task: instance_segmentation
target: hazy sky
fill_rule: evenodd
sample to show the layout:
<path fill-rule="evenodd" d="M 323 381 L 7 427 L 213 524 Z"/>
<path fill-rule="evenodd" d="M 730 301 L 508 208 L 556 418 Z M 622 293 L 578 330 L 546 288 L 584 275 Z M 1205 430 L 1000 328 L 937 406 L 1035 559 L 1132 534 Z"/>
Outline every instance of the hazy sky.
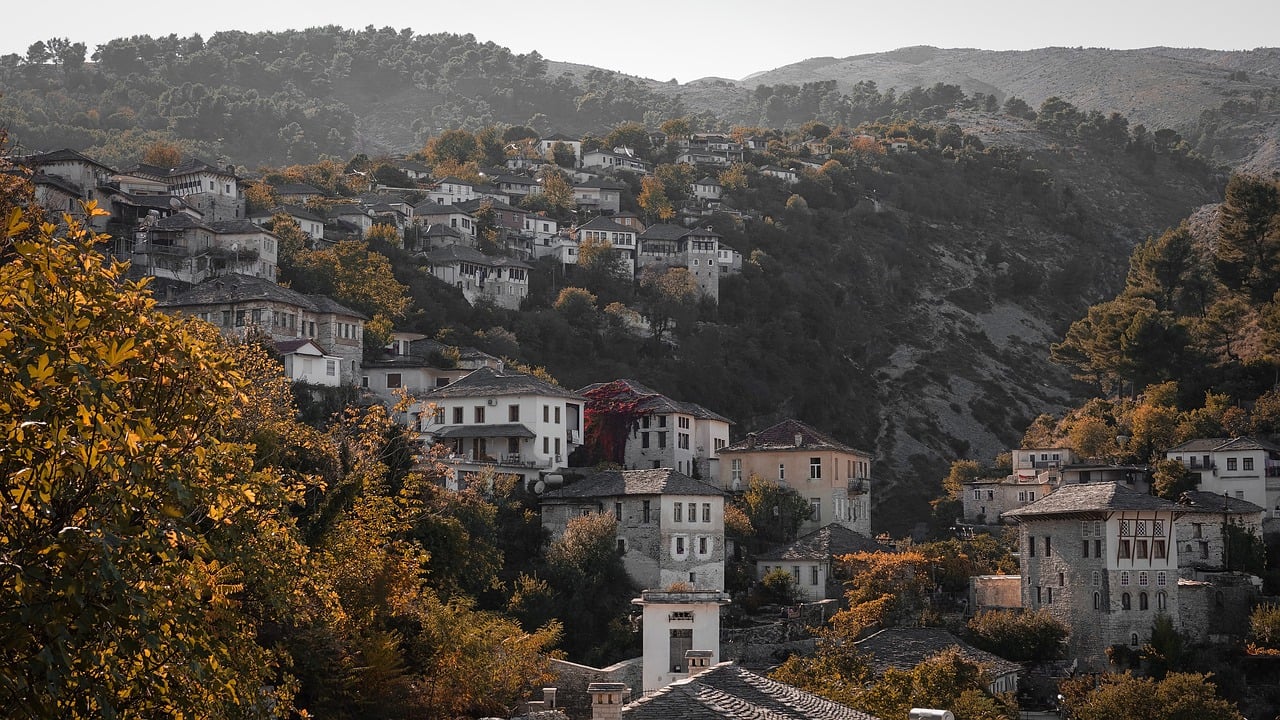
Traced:
<path fill-rule="evenodd" d="M 739 79 L 752 73 L 821 55 L 842 57 L 915 45 L 993 49 L 1025 49 L 1049 46 L 1136 48 L 1160 45 L 1220 49 L 1244 49 L 1280 45 L 1280 2 L 1269 0 L 997 0 L 965 2 L 930 0 L 896 3 L 849 0 L 794 2 L 771 0 L 640 0 L 636 2 L 569 0 L 475 0 L 460 2 L 392 0 L 216 0 L 206 3 L 141 0 L 117 2 L 74 0 L 36 2 L 9 0 L 0 53 L 24 53 L 32 42 L 56 36 L 87 43 L 91 54 L 97 44 L 119 36 L 199 33 L 206 38 L 221 30 L 281 30 L 333 24 L 351 28 L 390 26 L 422 33 L 443 32 L 470 33 L 521 53 L 536 50 L 549 59 L 582 63 L 657 79 L 686 81 L 710 75 Z"/>

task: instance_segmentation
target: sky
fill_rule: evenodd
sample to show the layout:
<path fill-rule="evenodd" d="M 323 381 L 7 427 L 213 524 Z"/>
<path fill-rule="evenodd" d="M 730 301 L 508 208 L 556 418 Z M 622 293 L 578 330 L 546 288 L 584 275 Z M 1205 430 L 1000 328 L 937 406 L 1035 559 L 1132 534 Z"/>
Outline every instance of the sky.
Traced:
<path fill-rule="evenodd" d="M 1280 1 L 1268 0 L 977 0 L 971 2 L 924 0 L 896 4 L 858 0 L 811 0 L 798 6 L 776 0 L 643 0 L 631 3 L 578 0 L 486 0 L 447 3 L 436 0 L 377 0 L 361 2 L 326 0 L 216 0 L 204 4 L 154 0 L 30 2 L 14 0 L 6 12 L 6 31 L 0 39 L 0 54 L 25 53 L 30 43 L 56 36 L 86 43 L 90 50 L 112 38 L 136 35 L 201 34 L 206 39 L 219 30 L 276 31 L 326 25 L 410 28 L 420 34 L 439 32 L 469 33 L 522 54 L 536 50 L 548 59 L 581 63 L 664 81 L 674 78 L 682 82 L 709 76 L 736 79 L 813 57 L 845 57 L 915 45 L 1010 50 L 1055 46 L 1077 46 L 1127 49 L 1162 45 L 1230 50 L 1280 46 Z"/>

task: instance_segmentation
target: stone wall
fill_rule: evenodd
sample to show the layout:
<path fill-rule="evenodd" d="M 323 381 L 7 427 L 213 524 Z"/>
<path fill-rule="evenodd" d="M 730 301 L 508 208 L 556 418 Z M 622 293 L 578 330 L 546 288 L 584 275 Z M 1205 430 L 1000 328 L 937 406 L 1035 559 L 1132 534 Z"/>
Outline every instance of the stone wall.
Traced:
<path fill-rule="evenodd" d="M 995 609 L 1020 609 L 1022 605 L 1022 577 L 1018 575 L 985 575 L 969 577 L 968 607 L 973 614 Z"/>
<path fill-rule="evenodd" d="M 1177 596 L 1179 631 L 1196 641 L 1216 643 L 1229 643 L 1248 634 L 1250 613 L 1260 594 L 1251 576 L 1235 573 L 1202 574 L 1200 580 L 1179 580 Z"/>
<path fill-rule="evenodd" d="M 642 691 L 642 658 L 637 657 L 617 663 L 605 668 L 596 668 L 556 659 L 551 659 L 551 670 L 556 676 L 552 683 L 557 689 L 556 700 L 557 708 L 574 720 L 588 720 L 592 717 L 591 700 L 586 688 L 593 682 L 617 682 L 625 684 L 630 690 L 632 699 L 639 699 Z"/>

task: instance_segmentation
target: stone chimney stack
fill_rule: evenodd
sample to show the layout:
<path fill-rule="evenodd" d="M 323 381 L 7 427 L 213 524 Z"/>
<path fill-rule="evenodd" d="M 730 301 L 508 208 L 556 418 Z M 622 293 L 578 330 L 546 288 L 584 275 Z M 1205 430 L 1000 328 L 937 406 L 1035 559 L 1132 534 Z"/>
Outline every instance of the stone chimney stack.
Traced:
<path fill-rule="evenodd" d="M 756 444 L 756 433 L 748 433 L 746 439 L 748 448 L 754 448 Z"/>
<path fill-rule="evenodd" d="M 556 699 L 557 689 L 554 687 L 543 687 L 543 701 L 546 709 L 556 709 Z"/>
<path fill-rule="evenodd" d="M 804 441 L 803 434 L 797 432 L 794 436 L 794 443 L 796 447 L 803 447 Z"/>
<path fill-rule="evenodd" d="M 685 654 L 686 668 L 689 677 L 692 677 L 704 671 L 710 667 L 713 655 L 712 651 L 706 650 L 688 650 Z"/>
<path fill-rule="evenodd" d="M 627 685 L 620 683 L 591 683 L 587 690 L 592 700 L 592 720 L 620 720 L 622 708 L 624 704 L 623 695 Z"/>

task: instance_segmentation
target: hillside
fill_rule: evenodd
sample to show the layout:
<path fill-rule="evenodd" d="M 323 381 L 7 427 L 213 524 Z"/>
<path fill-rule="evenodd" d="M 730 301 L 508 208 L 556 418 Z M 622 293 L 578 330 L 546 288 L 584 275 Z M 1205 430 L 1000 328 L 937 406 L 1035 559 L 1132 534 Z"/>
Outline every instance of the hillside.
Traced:
<path fill-rule="evenodd" d="M 1227 164 L 1245 169 L 1274 169 L 1278 160 L 1276 146 L 1280 117 L 1280 49 L 1270 48 L 1236 52 L 1158 47 L 1135 50 L 1112 50 L 1100 48 L 1044 48 L 1026 51 L 996 51 L 918 46 L 880 53 L 840 58 L 816 58 L 755 74 L 739 83 L 744 92 L 760 85 L 793 84 L 835 80 L 846 93 L 858 81 L 874 81 L 880 89 L 895 88 L 900 92 L 916 86 L 928 87 L 939 82 L 957 85 L 966 91 L 992 94 L 1001 100 L 1016 95 L 1035 107 L 1054 95 L 1084 109 L 1119 113 L 1150 128 L 1172 128 L 1186 136 L 1201 153 Z M 691 108 L 730 113 L 735 108 L 718 93 L 682 92 L 678 96 Z"/>

